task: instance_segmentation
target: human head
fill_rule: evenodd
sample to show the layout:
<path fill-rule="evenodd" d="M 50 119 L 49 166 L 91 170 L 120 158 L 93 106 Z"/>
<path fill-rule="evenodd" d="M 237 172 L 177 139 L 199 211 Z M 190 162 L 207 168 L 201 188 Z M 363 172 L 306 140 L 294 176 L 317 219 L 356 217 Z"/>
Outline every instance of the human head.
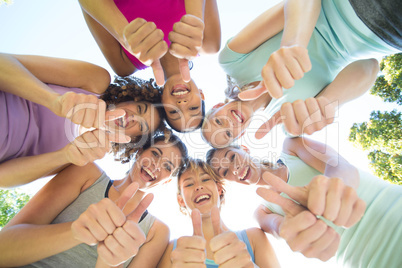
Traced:
<path fill-rule="evenodd" d="M 220 208 L 221 204 L 223 204 L 225 192 L 224 185 L 221 178 L 215 174 L 209 165 L 205 162 L 199 159 L 188 159 L 179 171 L 178 178 L 178 191 L 177 198 L 181 211 L 186 214 L 186 211 L 190 211 L 194 208 L 198 208 L 202 214 L 209 213 L 213 206 L 217 206 Z M 207 197 L 202 201 L 197 203 L 196 200 L 203 195 Z"/>
<path fill-rule="evenodd" d="M 204 96 L 202 90 L 197 87 L 193 80 L 187 83 L 183 81 L 180 74 L 175 74 L 168 78 L 165 84 L 162 96 L 162 103 L 164 107 L 166 115 L 166 120 L 171 128 L 179 132 L 188 132 L 200 128 L 205 114 L 205 109 Z"/>
<path fill-rule="evenodd" d="M 247 185 L 253 184 L 257 184 L 260 179 L 262 174 L 261 169 L 261 163 L 252 159 L 247 148 L 243 147 L 235 146 L 228 147 L 219 149 L 213 148 L 208 151 L 206 157 L 207 162 L 212 168 L 217 175 L 227 180 Z"/>
<path fill-rule="evenodd" d="M 188 157 L 187 149 L 184 143 L 175 135 L 170 132 L 166 134 L 160 135 L 150 140 L 136 153 L 134 165 L 129 172 L 129 175 L 132 181 L 136 181 L 140 184 L 140 189 L 147 189 L 155 186 L 167 181 L 171 176 L 176 176 L 182 166 Z"/>
<path fill-rule="evenodd" d="M 165 128 L 164 122 L 165 114 L 163 107 L 160 103 L 161 101 L 162 89 L 155 85 L 152 79 L 148 81 L 131 76 L 125 77 L 116 77 L 113 83 L 111 83 L 105 92 L 100 98 L 108 104 L 108 109 L 115 108 L 123 109 L 126 113 L 125 117 L 108 122 L 112 127 L 124 130 L 125 134 L 131 137 L 131 142 L 127 144 L 112 143 L 112 148 L 117 160 L 121 160 L 124 163 L 129 161 L 132 155 L 148 141 L 153 135 L 158 134 Z"/>
<path fill-rule="evenodd" d="M 221 148 L 229 146 L 234 141 L 241 137 L 245 132 L 251 121 L 251 118 L 254 112 L 244 101 L 232 101 L 226 104 L 220 103 L 214 106 L 206 115 L 203 123 L 201 132 L 204 139 L 212 146 L 216 148 Z"/>

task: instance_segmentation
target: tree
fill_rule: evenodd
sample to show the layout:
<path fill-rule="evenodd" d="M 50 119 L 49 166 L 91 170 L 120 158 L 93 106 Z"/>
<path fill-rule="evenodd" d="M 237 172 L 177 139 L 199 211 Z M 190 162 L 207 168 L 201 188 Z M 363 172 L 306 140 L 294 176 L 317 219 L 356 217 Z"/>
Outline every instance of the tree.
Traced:
<path fill-rule="evenodd" d="M 30 199 L 30 196 L 17 190 L 4 190 L 0 189 L 0 229 L 6 225 Z"/>
<path fill-rule="evenodd" d="M 350 131 L 349 140 L 362 149 L 369 152 L 368 157 L 370 161 L 370 165 L 373 169 L 375 174 L 381 178 L 396 184 L 402 184 L 402 113 L 396 110 L 390 112 L 372 111 L 369 122 L 358 123 L 354 123 Z M 395 102 L 399 105 L 402 105 L 402 97 L 401 93 L 402 85 L 402 54 L 396 54 L 384 58 L 381 62 L 380 67 L 384 75 L 379 76 L 370 91 L 371 94 L 378 96 L 386 102 Z"/>

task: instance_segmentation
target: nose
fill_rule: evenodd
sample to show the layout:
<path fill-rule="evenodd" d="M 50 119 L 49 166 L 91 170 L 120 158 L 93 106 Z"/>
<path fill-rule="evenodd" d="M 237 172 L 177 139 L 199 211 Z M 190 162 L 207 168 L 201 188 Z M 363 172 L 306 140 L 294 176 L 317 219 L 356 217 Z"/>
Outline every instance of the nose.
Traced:
<path fill-rule="evenodd" d="M 184 99 L 185 100 L 181 99 L 183 100 L 179 100 L 175 103 L 177 103 L 177 105 L 184 105 L 188 103 L 188 101 Z"/>
<path fill-rule="evenodd" d="M 197 187 L 196 185 L 195 191 L 199 191 L 203 189 L 203 186 L 202 185 L 198 185 Z"/>

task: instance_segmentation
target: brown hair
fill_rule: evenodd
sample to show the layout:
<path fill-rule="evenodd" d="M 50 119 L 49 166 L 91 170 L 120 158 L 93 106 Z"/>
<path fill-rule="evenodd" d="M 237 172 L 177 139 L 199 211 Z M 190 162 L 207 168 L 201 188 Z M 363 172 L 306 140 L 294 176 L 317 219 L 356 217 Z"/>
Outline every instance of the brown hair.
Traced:
<path fill-rule="evenodd" d="M 116 76 L 114 80 L 100 97 L 100 98 L 106 102 L 109 108 L 116 104 L 129 101 L 133 101 L 137 102 L 142 101 L 146 101 L 155 104 L 161 104 L 162 89 L 154 83 L 153 78 L 148 81 L 132 76 L 121 77 Z M 150 139 L 154 136 L 160 134 L 165 128 L 164 120 L 166 115 L 162 105 L 155 105 L 161 121 L 154 133 L 150 133 L 142 136 L 132 137 L 131 142 L 126 144 L 112 143 L 112 150 L 116 160 L 125 163 L 130 161 L 135 153 Z"/>

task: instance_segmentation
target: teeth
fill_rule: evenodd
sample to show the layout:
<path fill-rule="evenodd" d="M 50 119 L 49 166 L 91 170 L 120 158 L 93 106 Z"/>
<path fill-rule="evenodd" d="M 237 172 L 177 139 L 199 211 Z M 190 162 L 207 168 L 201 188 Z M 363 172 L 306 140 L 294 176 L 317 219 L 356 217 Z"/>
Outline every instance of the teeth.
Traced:
<path fill-rule="evenodd" d="M 244 179 L 249 169 L 249 167 L 245 168 L 243 173 L 240 177 L 239 179 L 241 180 L 245 180 Z"/>
<path fill-rule="evenodd" d="M 143 168 L 152 179 L 153 181 L 155 178 L 155 176 L 148 168 L 144 167 Z"/>
<path fill-rule="evenodd" d="M 187 89 L 186 91 L 180 91 L 172 93 L 174 96 L 179 96 L 183 95 L 188 94 L 188 93 Z"/>
<path fill-rule="evenodd" d="M 233 110 L 232 113 L 232 115 L 236 118 L 239 123 L 242 123 L 242 121 L 241 117 L 237 115 L 237 112 L 236 114 Z"/>
<path fill-rule="evenodd" d="M 195 201 L 197 203 L 198 203 L 202 200 L 205 199 L 209 199 L 210 197 L 211 196 L 204 194 L 206 195 L 202 195 L 198 197 Z"/>

